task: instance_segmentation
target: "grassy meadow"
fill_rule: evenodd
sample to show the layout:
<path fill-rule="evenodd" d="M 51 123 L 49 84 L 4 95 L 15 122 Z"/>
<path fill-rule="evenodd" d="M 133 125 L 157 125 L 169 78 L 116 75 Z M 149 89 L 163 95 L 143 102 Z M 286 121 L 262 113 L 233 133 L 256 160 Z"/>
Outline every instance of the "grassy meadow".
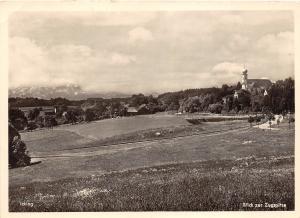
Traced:
<path fill-rule="evenodd" d="M 188 211 L 260 210 L 294 210 L 294 124 L 289 128 L 287 122 L 280 123 L 279 130 L 265 130 L 257 128 L 250 128 L 246 121 L 231 121 L 215 123 L 206 123 L 199 125 L 192 125 L 175 121 L 176 123 L 132 131 L 92 140 L 67 129 L 48 130 L 21 134 L 33 155 L 41 156 L 41 163 L 23 168 L 10 169 L 9 206 L 10 211 L 177 211 L 181 210 Z M 93 128 L 92 134 L 97 135 Z M 101 128 L 97 133 L 101 135 Z"/>

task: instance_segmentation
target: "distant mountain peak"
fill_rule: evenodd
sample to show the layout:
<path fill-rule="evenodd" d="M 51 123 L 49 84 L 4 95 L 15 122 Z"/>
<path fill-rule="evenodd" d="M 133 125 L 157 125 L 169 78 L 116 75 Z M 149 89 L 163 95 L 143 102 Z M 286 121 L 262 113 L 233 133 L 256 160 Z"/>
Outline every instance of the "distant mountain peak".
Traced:
<path fill-rule="evenodd" d="M 13 88 L 9 89 L 9 97 L 20 97 L 24 98 L 29 97 L 45 99 L 57 98 L 60 97 L 65 98 L 71 100 L 83 100 L 89 98 L 119 98 L 128 97 L 131 95 L 119 92 L 103 92 L 105 93 L 97 92 L 89 92 L 82 90 L 82 89 L 79 85 L 75 84 L 65 84 L 67 85 L 51 86 L 34 86 L 30 87 L 26 86 Z"/>

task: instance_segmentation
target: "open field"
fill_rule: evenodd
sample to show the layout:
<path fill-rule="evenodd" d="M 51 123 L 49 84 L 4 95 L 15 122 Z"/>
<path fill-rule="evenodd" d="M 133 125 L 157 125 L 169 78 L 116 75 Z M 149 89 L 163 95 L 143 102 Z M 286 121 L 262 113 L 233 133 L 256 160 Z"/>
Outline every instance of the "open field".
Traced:
<path fill-rule="evenodd" d="M 29 150 L 33 152 L 34 157 L 36 153 L 43 152 L 49 152 L 57 150 L 76 148 L 85 146 L 93 146 L 94 141 L 98 146 L 100 140 L 102 144 L 110 143 L 114 140 L 120 142 L 120 137 L 121 135 L 123 140 L 125 136 L 129 141 L 129 136 L 137 136 L 136 132 L 149 132 L 149 130 L 170 129 L 179 128 L 184 129 L 188 126 L 192 126 L 184 118 L 170 115 L 150 115 L 144 116 L 129 117 L 124 117 L 117 119 L 111 119 L 96 121 L 90 123 L 86 123 L 73 125 L 64 125 L 55 127 L 52 129 L 42 129 L 31 132 L 22 132 L 22 140 L 26 142 Z"/>
<path fill-rule="evenodd" d="M 292 210 L 294 205 L 294 125 L 289 128 L 286 122 L 280 124 L 279 131 L 264 130 L 256 128 L 249 128 L 249 124 L 245 121 L 231 121 L 215 123 L 207 123 L 195 126 L 178 122 L 166 125 L 159 124 L 148 129 L 126 132 L 101 139 L 95 140 L 76 134 L 73 130 L 69 131 L 67 126 L 62 129 L 46 130 L 21 134 L 32 154 L 39 156 L 42 163 L 23 168 L 10 169 L 10 211 L 82 211 L 121 210 L 267 210 L 271 209 L 284 210 Z M 255 208 L 243 207 L 242 203 L 279 203 L 286 204 L 285 208 L 280 207 L 274 208 L 265 207 Z M 134 118 L 128 118 L 127 125 L 130 120 L 134 122 Z M 83 128 L 79 126 L 70 126 L 70 128 Z M 156 136 L 157 131 L 162 135 Z"/>
<path fill-rule="evenodd" d="M 208 161 L 183 164 L 172 164 L 113 173 L 97 176 L 92 175 L 78 179 L 68 179 L 52 182 L 36 183 L 15 187 L 10 191 L 11 198 L 10 203 L 10 210 L 15 211 L 121 211 L 127 210 L 136 211 L 166 210 L 170 211 L 185 210 L 208 210 L 212 211 L 229 210 L 294 210 L 294 173 L 290 166 L 294 164 L 292 156 L 274 158 L 256 158 L 252 157 L 234 160 Z M 259 207 L 243 206 L 243 203 L 254 203 L 263 205 Z M 24 206 L 20 206 L 21 201 Z"/>
<path fill-rule="evenodd" d="M 173 126 L 179 126 L 188 124 L 184 118 L 171 115 L 140 115 L 133 117 L 124 117 L 113 119 L 107 119 L 85 124 L 59 127 L 56 129 L 68 130 L 76 133 L 79 135 L 92 139 L 96 140 L 117 135 L 129 133 L 141 130 L 145 130 L 155 128 L 159 128 Z M 134 119 L 134 123 L 132 122 Z"/>

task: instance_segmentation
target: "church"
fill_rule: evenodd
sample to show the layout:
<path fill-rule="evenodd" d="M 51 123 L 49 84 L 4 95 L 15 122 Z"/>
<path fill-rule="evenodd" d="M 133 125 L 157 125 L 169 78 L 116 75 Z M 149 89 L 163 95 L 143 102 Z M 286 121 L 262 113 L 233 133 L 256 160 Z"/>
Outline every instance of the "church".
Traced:
<path fill-rule="evenodd" d="M 248 79 L 248 71 L 247 69 L 243 69 L 242 74 L 242 79 L 241 83 L 242 87 L 241 90 L 236 90 L 233 97 L 238 98 L 239 94 L 240 94 L 243 92 L 247 91 L 252 94 L 263 94 L 264 96 L 268 95 L 268 94 L 267 90 L 272 86 L 272 82 L 270 80 L 266 79 Z"/>

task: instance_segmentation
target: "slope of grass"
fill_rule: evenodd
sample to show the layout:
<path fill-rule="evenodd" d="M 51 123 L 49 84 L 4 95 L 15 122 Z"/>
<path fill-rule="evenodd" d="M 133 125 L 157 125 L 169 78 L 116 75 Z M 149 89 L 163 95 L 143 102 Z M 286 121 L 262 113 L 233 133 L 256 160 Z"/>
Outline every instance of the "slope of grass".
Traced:
<path fill-rule="evenodd" d="M 56 151 L 61 157 L 43 159 L 42 163 L 28 167 L 9 170 L 10 178 L 9 201 L 10 211 L 108 211 L 199 210 L 294 210 L 294 124 L 289 128 L 287 123 L 280 124 L 279 130 L 275 131 L 252 128 L 221 133 L 207 133 L 216 130 L 234 128 L 244 123 L 227 123 L 208 124 L 191 129 L 188 125 L 186 133 L 199 130 L 201 134 L 194 136 L 159 141 L 106 146 L 92 147 L 64 152 Z M 142 136 L 153 138 L 158 129 L 153 129 L 148 132 L 143 130 L 134 133 L 134 135 L 126 134 L 102 140 L 119 141 L 137 139 Z M 161 129 L 162 135 L 167 137 L 173 134 L 169 127 Z M 66 140 L 63 135 L 56 139 L 49 133 L 49 149 L 52 137 L 56 140 Z M 185 129 L 177 128 L 174 134 L 185 134 Z M 54 154 L 51 150 L 45 150 L 43 154 Z M 36 144 L 41 139 L 36 138 Z M 255 208 L 255 204 L 262 206 Z M 71 146 L 71 141 L 67 146 Z"/>
<path fill-rule="evenodd" d="M 227 130 L 233 128 L 237 128 L 247 126 L 247 123 L 238 121 L 234 122 L 221 122 L 217 124 L 185 125 L 154 128 L 144 130 L 140 130 L 124 134 L 116 135 L 108 137 L 103 137 L 102 139 L 92 140 L 87 137 L 80 136 L 74 132 L 65 130 L 57 129 L 52 130 L 50 129 L 45 129 L 38 131 L 22 133 L 22 140 L 26 143 L 28 150 L 32 152 L 33 156 L 40 155 L 44 153 L 48 153 L 65 150 L 71 149 L 106 146 L 113 144 L 133 142 L 139 141 L 152 140 L 167 138 L 178 137 L 192 135 L 201 133 L 205 134 L 207 132 Z"/>
<path fill-rule="evenodd" d="M 10 187 L 10 200 L 9 205 L 10 211 L 158 211 L 212 211 L 235 210 L 294 210 L 294 172 L 293 168 L 294 160 L 293 156 L 259 158 L 252 156 L 250 157 L 233 160 L 210 161 L 181 164 L 174 164 L 113 173 L 100 176 L 91 176 L 80 178 L 71 178 L 52 182 L 40 183 L 34 183 L 23 186 Z M 257 208 L 254 204 L 263 205 Z M 252 203 L 254 207 L 248 207 Z"/>
<path fill-rule="evenodd" d="M 153 114 L 155 115 L 142 115 L 131 117 L 125 117 L 113 119 L 109 119 L 88 123 L 77 125 L 73 125 L 58 127 L 58 129 L 66 130 L 74 132 L 82 136 L 87 137 L 91 139 L 98 140 L 108 137 L 111 137 L 117 135 L 126 134 L 142 130 L 150 129 L 155 128 L 161 128 L 173 126 L 190 125 L 184 118 L 175 116 L 167 115 L 159 115 Z"/>
<path fill-rule="evenodd" d="M 285 156 L 294 154 L 294 128 L 288 129 L 288 126 L 280 125 L 281 131 L 271 131 L 254 128 L 243 130 L 238 130 L 229 132 L 212 134 L 205 134 L 206 131 L 199 135 L 160 141 L 136 143 L 107 146 L 89 147 L 85 149 L 81 149 L 64 151 L 58 151 L 44 152 L 45 157 L 40 164 L 34 165 L 29 167 L 13 169 L 9 171 L 10 183 L 11 185 L 31 183 L 37 181 L 51 181 L 71 177 L 83 177 L 93 174 L 97 175 L 113 171 L 118 171 L 126 169 L 132 169 L 144 167 L 161 165 L 171 163 L 177 163 L 199 161 L 229 159 L 234 159 L 251 155 L 258 156 Z M 218 129 L 216 124 L 210 127 Z M 51 155 L 57 155 L 57 157 L 51 157 Z M 50 155 L 48 159 L 46 155 Z"/>

